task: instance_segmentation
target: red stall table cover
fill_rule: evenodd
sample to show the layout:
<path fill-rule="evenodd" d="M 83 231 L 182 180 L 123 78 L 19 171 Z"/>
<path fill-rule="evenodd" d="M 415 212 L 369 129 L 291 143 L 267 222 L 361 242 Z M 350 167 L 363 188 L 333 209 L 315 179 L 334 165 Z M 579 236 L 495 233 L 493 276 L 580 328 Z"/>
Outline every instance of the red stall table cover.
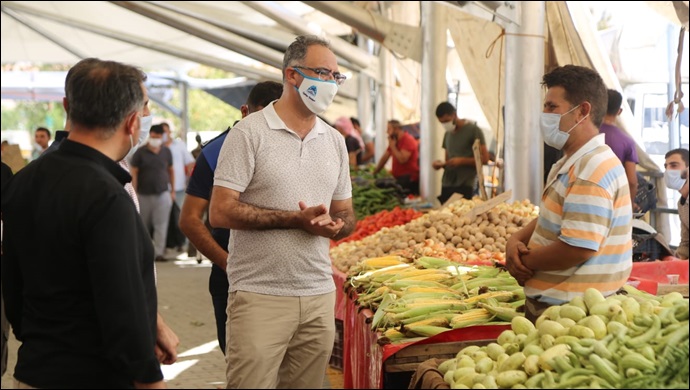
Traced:
<path fill-rule="evenodd" d="M 689 261 L 669 257 L 669 260 L 648 262 L 637 262 L 633 263 L 633 269 L 630 277 L 651 280 L 664 284 L 668 283 L 667 275 L 679 275 L 678 283 L 683 284 L 688 284 L 689 265 Z"/>
<path fill-rule="evenodd" d="M 505 330 L 510 329 L 510 325 L 483 325 L 451 330 L 439 334 L 435 336 L 414 342 L 397 344 L 377 345 L 380 333 L 372 331 L 368 319 L 374 315 L 370 309 L 361 309 L 349 295 L 346 300 L 344 327 L 343 364 L 344 388 L 349 389 L 383 389 L 383 367 L 386 360 L 402 349 L 414 345 L 432 344 L 448 342 L 478 340 L 495 339 Z"/>
<path fill-rule="evenodd" d="M 344 317 L 346 302 L 346 294 L 344 290 L 344 284 L 346 281 L 347 275 L 335 267 L 332 262 L 332 275 L 336 288 L 335 311 L 334 315 L 337 320 L 343 321 Z"/>

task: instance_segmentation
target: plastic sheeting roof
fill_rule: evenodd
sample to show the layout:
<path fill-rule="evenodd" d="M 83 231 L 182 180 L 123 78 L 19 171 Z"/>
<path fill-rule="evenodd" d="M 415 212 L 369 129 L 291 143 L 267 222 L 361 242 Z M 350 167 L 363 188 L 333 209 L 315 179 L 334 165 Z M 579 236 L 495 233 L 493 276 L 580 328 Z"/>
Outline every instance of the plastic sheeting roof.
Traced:
<path fill-rule="evenodd" d="M 162 1 L 136 2 L 80 1 L 75 2 L 55 1 L 2 1 L 2 63 L 25 62 L 71 64 L 84 57 L 106 58 L 137 65 L 149 69 L 162 69 L 182 72 L 205 61 L 215 60 L 228 65 L 261 69 L 276 73 L 275 58 L 282 62 L 282 52 L 296 34 L 241 1 L 223 2 L 210 1 L 188 2 L 168 2 Z M 330 34 L 346 34 L 352 32 L 348 27 L 300 2 L 270 2 L 276 8 L 297 16 L 317 29 L 320 23 L 326 23 Z M 165 17 L 171 17 L 177 21 L 228 41 L 235 40 L 233 51 L 212 42 L 206 37 L 200 37 L 165 23 Z M 221 25 L 225 24 L 243 32 L 244 37 L 199 19 L 205 19 Z M 136 6 L 151 10 L 158 15 L 144 16 L 128 8 Z M 260 61 L 246 55 L 252 48 L 262 56 Z M 262 34 L 264 39 L 253 41 L 249 39 L 254 34 Z M 273 62 L 268 67 L 261 62 Z M 184 16 L 183 12 L 197 17 Z"/>

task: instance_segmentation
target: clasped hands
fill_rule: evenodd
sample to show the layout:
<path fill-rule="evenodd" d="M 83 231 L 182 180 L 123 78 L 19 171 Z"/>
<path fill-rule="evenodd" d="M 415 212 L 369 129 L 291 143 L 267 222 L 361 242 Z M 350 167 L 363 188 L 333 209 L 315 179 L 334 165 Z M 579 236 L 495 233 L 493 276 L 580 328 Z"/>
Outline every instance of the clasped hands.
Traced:
<path fill-rule="evenodd" d="M 532 278 L 534 272 L 524 264 L 522 256 L 528 255 L 530 251 L 524 243 L 518 240 L 513 240 L 509 239 L 506 246 L 506 267 L 511 275 L 517 280 L 519 285 L 524 286 L 526 281 Z"/>
<path fill-rule="evenodd" d="M 300 212 L 300 216 L 303 223 L 303 229 L 313 234 L 328 238 L 334 238 L 340 231 L 344 225 L 344 221 L 340 218 L 332 219 L 328 209 L 325 205 L 322 204 L 317 206 L 308 207 L 304 201 L 299 201 Z"/>

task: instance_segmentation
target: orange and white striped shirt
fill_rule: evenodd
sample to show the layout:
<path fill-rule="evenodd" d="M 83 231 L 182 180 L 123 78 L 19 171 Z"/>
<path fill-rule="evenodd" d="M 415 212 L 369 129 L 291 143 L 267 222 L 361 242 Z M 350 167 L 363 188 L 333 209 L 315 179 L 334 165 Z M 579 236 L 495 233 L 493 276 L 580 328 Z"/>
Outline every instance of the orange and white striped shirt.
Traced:
<path fill-rule="evenodd" d="M 584 263 L 570 268 L 554 271 L 537 271 L 525 286 L 525 294 L 529 297 L 548 304 L 557 305 L 568 302 L 576 296 L 582 295 L 587 288 L 596 288 L 606 296 L 612 294 L 626 283 L 632 269 L 632 214 L 627 177 L 620 161 L 604 141 L 604 134 L 596 136 L 583 146 L 572 156 L 563 158 L 554 165 L 549 173 L 548 184 L 543 193 L 537 225 L 527 247 L 534 248 L 549 245 L 558 239 L 571 246 L 593 250 L 597 253 Z"/>

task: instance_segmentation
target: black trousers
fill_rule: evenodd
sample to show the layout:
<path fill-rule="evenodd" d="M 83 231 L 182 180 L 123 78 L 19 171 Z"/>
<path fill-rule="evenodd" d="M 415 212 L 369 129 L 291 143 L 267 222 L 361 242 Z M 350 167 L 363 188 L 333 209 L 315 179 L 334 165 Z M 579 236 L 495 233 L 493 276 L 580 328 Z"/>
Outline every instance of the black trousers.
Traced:
<path fill-rule="evenodd" d="M 226 272 L 213 263 L 209 281 L 209 291 L 211 296 L 214 309 L 214 314 L 216 322 L 217 336 L 220 349 L 225 355 L 226 341 L 226 325 L 227 315 L 226 310 L 227 306 L 229 285 Z"/>
<path fill-rule="evenodd" d="M 410 175 L 403 175 L 396 178 L 397 183 L 404 189 L 407 191 L 407 194 L 419 195 L 419 181 L 412 181 Z"/>
<path fill-rule="evenodd" d="M 441 204 L 445 203 L 454 193 L 458 193 L 462 195 L 466 199 L 472 199 L 473 195 L 473 188 L 469 186 L 459 186 L 455 187 L 442 187 L 441 194 L 437 198 Z"/>

